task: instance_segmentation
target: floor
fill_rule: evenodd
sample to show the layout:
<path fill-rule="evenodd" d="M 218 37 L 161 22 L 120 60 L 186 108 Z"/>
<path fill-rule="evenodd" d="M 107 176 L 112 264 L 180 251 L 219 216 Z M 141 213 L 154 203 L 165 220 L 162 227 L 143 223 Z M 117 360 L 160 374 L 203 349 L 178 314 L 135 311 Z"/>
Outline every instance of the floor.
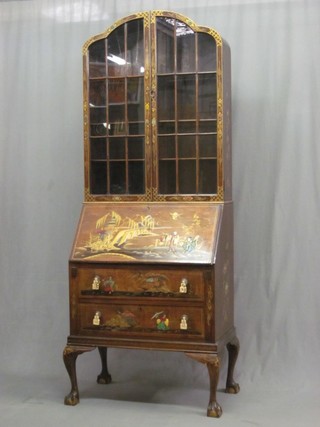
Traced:
<path fill-rule="evenodd" d="M 67 378 L 18 378 L 8 375 L 0 376 L 0 427 L 18 427 L 22 426 L 47 427 L 67 426 L 72 427 L 98 426 L 163 427 L 173 426 L 178 427 L 210 426 L 229 427 L 253 426 L 278 427 L 318 427 L 320 416 L 319 394 L 311 391 L 286 390 L 272 389 L 268 390 L 256 389 L 252 386 L 242 389 L 238 395 L 226 395 L 221 389 L 218 394 L 218 400 L 224 412 L 220 419 L 206 418 L 206 407 L 208 400 L 208 390 L 191 388 L 186 386 L 176 387 L 165 384 L 152 385 L 152 378 L 139 382 L 114 382 L 108 385 L 99 385 L 92 381 L 82 381 L 79 385 L 81 396 L 81 403 L 73 408 L 63 405 L 63 398 L 70 388 Z"/>

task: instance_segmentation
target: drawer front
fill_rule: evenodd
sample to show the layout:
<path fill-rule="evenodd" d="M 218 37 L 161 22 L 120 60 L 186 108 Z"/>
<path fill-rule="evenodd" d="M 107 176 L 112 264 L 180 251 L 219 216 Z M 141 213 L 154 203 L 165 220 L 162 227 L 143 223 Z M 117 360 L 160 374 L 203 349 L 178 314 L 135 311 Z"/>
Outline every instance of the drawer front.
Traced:
<path fill-rule="evenodd" d="M 176 339 L 191 337 L 202 339 L 204 336 L 204 320 L 203 309 L 199 307 L 177 307 L 156 305 L 112 304 L 81 303 L 79 306 L 78 329 L 77 333 L 90 336 L 100 336 L 104 337 L 111 336 L 135 335 L 162 339 L 164 335 L 174 336 Z"/>
<path fill-rule="evenodd" d="M 76 282 L 79 296 L 97 296 L 105 297 L 109 296 L 142 297 L 156 297 L 189 298 L 203 300 L 204 292 L 204 280 L 202 271 L 195 268 L 175 269 L 158 269 L 151 266 L 137 268 L 130 266 L 123 266 L 108 268 L 96 266 L 88 267 L 72 267 L 71 272 L 72 282 Z"/>

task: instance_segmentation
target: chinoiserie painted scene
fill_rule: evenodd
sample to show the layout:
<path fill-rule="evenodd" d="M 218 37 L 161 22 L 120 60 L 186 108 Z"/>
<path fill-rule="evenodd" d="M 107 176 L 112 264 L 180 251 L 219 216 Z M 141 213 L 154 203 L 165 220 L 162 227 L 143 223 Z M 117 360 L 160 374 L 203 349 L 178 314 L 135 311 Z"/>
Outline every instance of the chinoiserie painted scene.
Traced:
<path fill-rule="evenodd" d="M 215 247 L 222 207 L 218 205 L 199 203 L 172 204 L 168 205 L 157 203 L 116 203 L 111 205 L 104 203 L 86 203 L 83 208 L 72 255 L 73 260 L 90 259 L 96 261 L 140 261 L 183 262 L 189 262 L 194 263 L 198 262 L 211 263 Z"/>

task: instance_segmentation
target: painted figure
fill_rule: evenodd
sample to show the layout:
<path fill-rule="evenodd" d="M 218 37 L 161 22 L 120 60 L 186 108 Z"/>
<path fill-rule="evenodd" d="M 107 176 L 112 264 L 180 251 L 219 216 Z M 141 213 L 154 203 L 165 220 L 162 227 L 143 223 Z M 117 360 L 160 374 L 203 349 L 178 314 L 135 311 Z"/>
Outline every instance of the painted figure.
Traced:
<path fill-rule="evenodd" d="M 115 282 L 111 276 L 108 279 L 103 282 L 103 290 L 108 293 L 110 294 L 114 291 L 116 287 Z"/>
<path fill-rule="evenodd" d="M 175 230 L 170 237 L 169 248 L 168 247 L 169 252 L 176 253 L 177 243 L 178 245 L 179 240 L 179 236 L 177 232 Z"/>
<path fill-rule="evenodd" d="M 158 330 L 168 330 L 169 328 L 169 319 L 166 314 L 162 311 L 161 312 L 155 313 L 152 319 L 156 319 L 156 326 Z"/>

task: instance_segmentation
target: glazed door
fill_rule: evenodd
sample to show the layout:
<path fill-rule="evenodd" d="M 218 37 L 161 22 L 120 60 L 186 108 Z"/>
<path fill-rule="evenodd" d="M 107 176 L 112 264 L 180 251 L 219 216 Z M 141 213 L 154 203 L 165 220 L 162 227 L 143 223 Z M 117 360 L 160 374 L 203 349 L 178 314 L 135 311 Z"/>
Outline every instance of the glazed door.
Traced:
<path fill-rule="evenodd" d="M 211 34 L 197 31 L 185 22 L 172 16 L 156 16 L 155 23 L 156 47 L 155 51 L 156 72 L 155 81 L 157 98 L 155 107 L 157 128 L 157 147 L 153 154 L 156 158 L 157 165 L 154 178 L 156 185 L 156 197 L 166 196 L 167 199 L 176 199 L 176 195 L 212 195 L 217 194 L 217 170 L 218 166 L 217 157 L 217 86 L 216 43 Z"/>
<path fill-rule="evenodd" d="M 89 123 L 85 123 L 85 152 L 87 160 L 86 167 L 86 194 L 98 199 L 105 199 L 118 197 L 133 199 L 143 199 L 147 189 L 151 184 L 151 176 L 147 166 L 150 157 L 148 136 L 150 132 L 148 125 L 150 114 L 146 107 L 146 89 L 147 85 L 146 60 L 150 48 L 146 42 L 144 18 L 130 20 L 118 26 L 105 37 L 91 43 L 85 56 L 85 73 L 88 77 L 85 81 L 85 103 L 88 107 L 89 112 L 87 116 Z"/>
<path fill-rule="evenodd" d="M 181 200 L 214 200 L 221 191 L 222 183 L 222 104 L 221 59 L 219 55 L 221 48 L 221 38 L 214 31 L 197 26 L 185 17 L 169 12 L 151 12 L 131 16 L 123 20 L 103 34 L 91 38 L 84 47 L 85 141 L 85 178 L 86 200 L 138 200 L 142 201 Z"/>

